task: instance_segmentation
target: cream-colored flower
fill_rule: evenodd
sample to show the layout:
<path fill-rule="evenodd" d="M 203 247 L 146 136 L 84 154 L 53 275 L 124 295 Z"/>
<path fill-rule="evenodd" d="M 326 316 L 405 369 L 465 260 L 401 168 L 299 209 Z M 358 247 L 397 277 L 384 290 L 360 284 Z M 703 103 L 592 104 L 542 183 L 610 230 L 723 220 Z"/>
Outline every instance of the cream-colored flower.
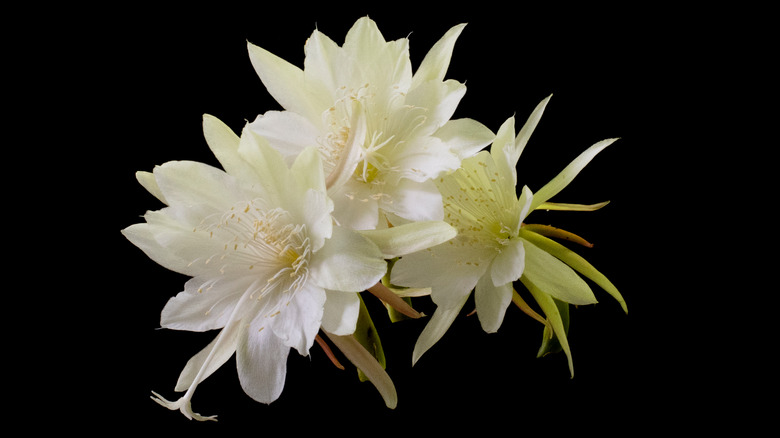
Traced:
<path fill-rule="evenodd" d="M 493 140 L 493 133 L 483 125 L 471 119 L 450 119 L 466 90 L 465 85 L 454 80 L 444 80 L 455 42 L 464 25 L 454 26 L 430 51 L 413 75 L 407 38 L 387 42 L 373 21 L 366 17 L 358 20 L 347 34 L 342 47 L 316 29 L 306 43 L 304 69 L 299 68 L 259 47 L 249 43 L 250 58 L 263 84 L 286 111 L 271 111 L 261 115 L 249 126 L 267 139 L 290 160 L 308 146 L 316 145 L 322 155 L 331 195 L 335 204 L 334 217 L 342 224 L 354 229 L 373 229 L 382 224 L 380 218 L 384 212 L 412 221 L 442 219 L 441 197 L 432 180 L 441 173 L 457 169 L 462 158 L 471 156 Z"/>
<path fill-rule="evenodd" d="M 240 138 L 213 117 L 204 118 L 205 137 L 226 171 L 197 162 L 177 161 L 158 166 L 151 172 L 138 172 L 139 181 L 167 207 L 145 214 L 146 222 L 127 227 L 122 233 L 156 262 L 169 269 L 192 277 L 186 284 L 183 291 L 168 301 L 161 315 L 162 328 L 193 331 L 220 330 L 215 339 L 187 363 L 174 389 L 187 392 L 173 403 L 156 394 L 154 399 L 168 408 L 181 410 L 186 417 L 200 420 L 213 419 L 193 412 L 190 402 L 197 386 L 235 353 L 240 382 L 245 392 L 259 402 L 270 403 L 280 395 L 285 382 L 287 357 L 291 348 L 306 356 L 321 329 L 373 380 L 389 407 L 395 407 L 396 395 L 392 382 L 379 364 L 359 349 L 353 337 L 360 306 L 358 292 L 371 288 L 387 273 L 386 257 L 425 247 L 417 234 L 428 233 L 428 245 L 453 237 L 455 231 L 445 224 L 415 224 L 379 235 L 361 233 L 332 223 L 333 204 L 327 195 L 320 154 L 314 147 L 303 150 L 289 168 L 280 154 L 262 138 L 246 128 Z"/>
<path fill-rule="evenodd" d="M 392 268 L 392 283 L 399 286 L 420 287 L 430 286 L 432 299 L 438 307 L 416 344 L 413 362 L 441 338 L 462 309 L 471 291 L 475 290 L 476 312 L 484 330 L 491 333 L 499 329 L 510 301 L 520 300 L 513 287 L 513 281 L 521 280 L 529 289 L 544 312 L 568 355 L 568 346 L 553 299 L 579 305 L 595 303 L 596 299 L 588 285 L 574 270 L 599 279 L 599 283 L 623 303 L 622 299 L 615 288 L 583 260 L 570 251 L 539 234 L 550 230 L 543 227 L 525 227 L 523 221 L 537 208 L 587 210 L 599 208 L 605 204 L 591 206 L 552 204 L 547 201 L 564 188 L 595 155 L 615 140 L 611 139 L 597 143 L 578 157 L 556 177 L 534 194 L 524 185 L 518 198 L 516 192 L 517 178 L 515 166 L 549 99 L 547 97 L 535 110 L 516 137 L 514 133 L 514 119 L 510 118 L 502 125 L 491 148 L 463 161 L 462 168 L 436 180 L 442 195 L 446 221 L 458 230 L 456 238 L 442 244 L 401 258 Z"/>

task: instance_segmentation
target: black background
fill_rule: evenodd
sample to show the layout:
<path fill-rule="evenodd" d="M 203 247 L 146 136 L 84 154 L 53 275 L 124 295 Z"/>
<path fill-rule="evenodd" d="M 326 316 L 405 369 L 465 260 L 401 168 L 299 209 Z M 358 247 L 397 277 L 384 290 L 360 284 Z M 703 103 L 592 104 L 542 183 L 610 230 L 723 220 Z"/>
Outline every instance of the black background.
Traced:
<path fill-rule="evenodd" d="M 626 435 L 673 430 L 694 432 L 729 426 L 751 427 L 765 416 L 751 391 L 773 382 L 761 367 L 764 351 L 744 343 L 760 331 L 751 320 L 771 288 L 733 287 L 729 278 L 746 253 L 736 249 L 740 233 L 723 236 L 752 182 L 736 178 L 736 158 L 752 143 L 730 136 L 737 116 L 747 111 L 746 97 L 763 91 L 756 78 L 766 53 L 757 49 L 766 29 L 752 23 L 763 11 L 686 10 L 656 3 L 615 8 L 590 5 L 529 4 L 389 2 L 381 5 L 253 3 L 184 4 L 179 8 L 133 4 L 107 9 L 64 11 L 56 31 L 38 45 L 34 57 L 46 60 L 35 73 L 58 84 L 48 117 L 67 121 L 63 128 L 45 122 L 33 107 L 27 117 L 55 129 L 46 139 L 52 161 L 64 174 L 55 188 L 76 231 L 60 239 L 58 259 L 75 267 L 60 276 L 69 292 L 48 292 L 50 308 L 66 319 L 67 336 L 53 329 L 26 345 L 43 356 L 36 380 L 40 390 L 24 411 L 42 419 L 56 411 L 65 430 L 134 431 L 148 435 L 233 431 L 261 434 L 291 432 L 353 436 L 368 434 L 479 433 L 595 432 Z M 309 358 L 291 353 L 283 396 L 269 406 L 256 403 L 242 392 L 232 360 L 200 385 L 192 402 L 195 412 L 219 416 L 219 423 L 195 423 L 150 401 L 151 390 L 175 400 L 174 385 L 185 362 L 216 335 L 159 330 L 159 314 L 167 299 L 181 290 L 186 278 L 157 266 L 118 233 L 161 205 L 135 182 L 134 173 L 171 160 L 195 160 L 217 165 L 202 136 L 201 117 L 208 112 L 238 131 L 259 113 L 280 109 L 254 73 L 246 51 L 247 40 L 301 66 L 304 42 L 316 27 L 340 44 L 356 18 L 367 15 L 374 19 L 387 40 L 409 36 L 413 67 L 452 25 L 468 22 L 456 45 L 447 77 L 466 83 L 468 90 L 454 117 L 473 117 L 495 130 L 513 114 L 519 127 L 541 99 L 554 95 L 518 166 L 520 181 L 537 190 L 588 146 L 607 137 L 621 139 L 596 157 L 556 201 L 584 203 L 611 200 L 607 207 L 594 213 L 537 212 L 528 219 L 574 231 L 596 244 L 593 249 L 575 248 L 613 281 L 629 303 L 627 316 L 607 294 L 593 286 L 600 304 L 573 310 L 570 337 L 576 375 L 571 380 L 563 354 L 536 359 L 542 326 L 511 307 L 498 334 L 484 334 L 476 317 L 460 317 L 446 336 L 412 368 L 411 352 L 425 320 L 391 324 L 369 296 L 400 402 L 395 410 L 388 410 L 371 384 L 358 382 L 353 367 L 337 371 L 315 345 Z M 431 315 L 430 302 L 420 298 L 415 305 Z M 752 276 L 756 270 L 739 272 L 740 281 Z"/>

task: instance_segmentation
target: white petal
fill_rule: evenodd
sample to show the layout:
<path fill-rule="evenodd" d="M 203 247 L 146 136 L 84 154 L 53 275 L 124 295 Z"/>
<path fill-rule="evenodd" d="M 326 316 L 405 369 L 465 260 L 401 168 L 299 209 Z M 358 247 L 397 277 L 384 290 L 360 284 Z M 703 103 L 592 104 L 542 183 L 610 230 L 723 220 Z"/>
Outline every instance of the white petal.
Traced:
<path fill-rule="evenodd" d="M 326 298 L 325 291 L 308 281 L 302 288 L 295 292 L 294 297 L 288 302 L 280 303 L 279 314 L 273 314 L 267 317 L 268 324 L 275 334 L 285 345 L 296 349 L 302 356 L 307 356 L 321 325 L 323 310 Z"/>
<path fill-rule="evenodd" d="M 334 209 L 333 216 L 337 223 L 346 228 L 357 230 L 362 230 L 373 229 L 377 227 L 379 222 L 379 201 L 375 198 L 366 184 L 360 183 L 353 179 L 344 184 L 329 191 L 329 195 L 333 201 L 334 205 Z"/>
<path fill-rule="evenodd" d="M 550 95 L 539 103 L 518 133 L 514 143 L 514 148 L 507 151 L 507 155 L 510 161 L 508 162 L 516 164 L 533 132 L 538 124 L 547 105 L 552 95 Z"/>
<path fill-rule="evenodd" d="M 380 205 L 383 209 L 404 219 L 412 221 L 441 221 L 444 216 L 441 194 L 433 181 L 415 182 L 404 178 L 395 185 L 387 189 L 388 197 L 381 200 Z"/>
<path fill-rule="evenodd" d="M 391 283 L 398 286 L 415 287 L 430 287 L 432 300 L 439 306 L 446 308 L 457 306 L 472 290 L 481 276 L 486 272 L 490 259 L 484 259 L 489 254 L 476 248 L 462 247 L 448 243 L 402 257 L 395 263 L 391 272 Z"/>
<path fill-rule="evenodd" d="M 143 251 L 150 259 L 169 270 L 187 275 L 197 275 L 191 270 L 190 263 L 191 260 L 186 260 L 158 243 L 155 237 L 154 228 L 160 228 L 158 226 L 141 223 L 132 225 L 122 230 L 122 234 L 134 245 Z"/>
<path fill-rule="evenodd" d="M 515 238 L 509 240 L 507 244 L 501 247 L 501 252 L 496 256 L 491 265 L 491 276 L 493 285 L 497 287 L 510 283 L 519 279 L 523 272 L 525 264 L 525 253 L 521 239 Z"/>
<path fill-rule="evenodd" d="M 526 255 L 523 276 L 527 278 L 544 292 L 560 300 L 571 304 L 580 305 L 593 304 L 597 302 L 596 298 L 588 285 L 574 270 L 552 255 L 541 249 L 527 240 L 522 239 Z"/>
<path fill-rule="evenodd" d="M 357 292 L 362 291 L 375 284 L 383 277 L 387 269 L 387 265 L 376 245 L 368 239 L 354 231 L 339 227 L 334 227 L 332 236 L 318 252 L 313 255 L 309 268 L 311 279 L 318 285 L 324 288 L 339 291 Z"/>
<path fill-rule="evenodd" d="M 425 123 L 419 129 L 421 134 L 431 135 L 445 124 L 453 115 L 460 101 L 466 93 L 466 86 L 454 80 L 448 80 L 444 82 L 431 81 L 423 83 L 416 87 L 411 89 L 406 97 L 406 104 L 427 109 Z"/>
<path fill-rule="evenodd" d="M 245 393 L 255 400 L 262 403 L 270 403 L 278 399 L 283 389 L 286 377 L 287 363 L 290 348 L 266 326 L 263 316 L 259 316 L 243 331 L 236 350 L 236 363 L 240 383 Z"/>
<path fill-rule="evenodd" d="M 318 120 L 322 112 L 330 103 L 322 99 L 322 96 L 310 87 L 305 86 L 304 70 L 265 50 L 248 42 L 248 51 L 252 65 L 263 83 L 271 95 L 284 109 L 297 113 L 310 120 Z"/>
<path fill-rule="evenodd" d="M 417 71 L 415 72 L 413 80 L 413 87 L 422 82 L 429 81 L 441 81 L 444 77 L 449 66 L 455 43 L 466 25 L 460 24 L 451 28 L 429 51 L 426 55 Z"/>
<path fill-rule="evenodd" d="M 579 173 L 598 153 L 618 139 L 608 139 L 598 142 L 582 153 L 554 178 L 536 192 L 531 208 L 531 210 L 535 210 L 540 205 L 546 202 L 568 185 Z"/>
<path fill-rule="evenodd" d="M 186 281 L 184 290 L 168 301 L 161 312 L 161 327 L 171 329 L 193 331 L 200 332 L 224 327 L 242 295 L 248 288 L 253 280 L 245 278 L 229 278 L 207 281 L 200 277 L 196 277 Z"/>
<path fill-rule="evenodd" d="M 484 331 L 488 333 L 495 333 L 502 324 L 506 310 L 512 300 L 513 287 L 511 282 L 495 286 L 493 281 L 485 274 L 477 284 L 475 290 L 475 303 L 478 317 Z"/>
<path fill-rule="evenodd" d="M 203 116 L 203 128 L 204 136 L 210 148 L 224 169 L 227 173 L 236 177 L 251 180 L 253 175 L 250 165 L 245 161 L 241 157 L 238 153 L 240 138 L 225 124 L 215 117 L 207 114 Z"/>
<path fill-rule="evenodd" d="M 390 259 L 422 250 L 445 242 L 455 237 L 458 232 L 455 228 L 443 221 L 419 221 L 382 229 L 361 231 L 360 233 L 374 242 L 379 248 L 384 258 Z"/>
<path fill-rule="evenodd" d="M 494 140 L 495 135 L 491 130 L 481 123 L 472 119 L 463 118 L 459 119 L 450 120 L 437 130 L 433 135 L 441 139 L 460 159 L 464 159 L 477 153 Z"/>
<path fill-rule="evenodd" d="M 437 177 L 443 172 L 453 171 L 459 167 L 461 161 L 455 153 L 451 151 L 447 144 L 437 137 L 428 136 L 424 137 L 418 137 L 399 145 L 393 150 L 392 165 L 400 170 L 392 174 L 418 182 L 423 182 Z"/>
<path fill-rule="evenodd" d="M 336 335 L 348 335 L 354 333 L 360 308 L 360 300 L 357 293 L 350 292 L 326 291 L 326 298 L 321 328 Z"/>
<path fill-rule="evenodd" d="M 175 387 L 175 391 L 183 391 L 201 382 L 211 375 L 233 356 L 240 336 L 242 325 L 240 321 L 236 321 L 220 331 L 218 335 L 208 345 L 189 360 L 180 374 Z"/>
<path fill-rule="evenodd" d="M 460 312 L 468 297 L 467 294 L 458 301 L 449 307 L 437 307 L 432 317 L 421 333 L 416 342 L 413 352 L 412 364 L 414 365 L 421 357 L 426 352 L 441 339 L 448 330 Z"/>
<path fill-rule="evenodd" d="M 490 154 L 500 174 L 505 178 L 512 182 L 513 187 L 517 185 L 516 163 L 511 163 L 507 151 L 513 149 L 515 140 L 514 131 L 514 117 L 510 117 L 502 124 L 497 133 L 494 141 L 490 148 Z"/>
<path fill-rule="evenodd" d="M 137 180 L 148 192 L 154 196 L 159 200 L 165 204 L 168 204 L 164 197 L 158 186 L 155 178 L 153 172 L 140 171 L 135 174 Z"/>
<path fill-rule="evenodd" d="M 255 173 L 255 179 L 258 183 L 257 188 L 266 202 L 275 206 L 285 206 L 289 204 L 292 187 L 290 185 L 289 169 L 281 154 L 270 146 L 267 140 L 245 126 L 242 134 L 238 151 L 245 161 L 250 163 Z"/>
<path fill-rule="evenodd" d="M 320 134 L 319 130 L 314 124 L 304 117 L 291 111 L 269 111 L 258 116 L 248 125 L 251 130 L 268 141 L 271 146 L 282 154 L 289 162 L 307 147 L 316 145 L 317 138 Z"/>

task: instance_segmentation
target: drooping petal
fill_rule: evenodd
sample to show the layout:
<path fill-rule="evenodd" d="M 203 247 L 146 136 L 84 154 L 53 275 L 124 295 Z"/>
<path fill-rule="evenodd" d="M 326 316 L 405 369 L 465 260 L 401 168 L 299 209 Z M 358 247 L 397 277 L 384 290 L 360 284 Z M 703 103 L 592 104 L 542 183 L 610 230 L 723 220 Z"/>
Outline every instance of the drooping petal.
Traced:
<path fill-rule="evenodd" d="M 352 292 L 330 291 L 326 290 L 326 298 L 323 315 L 322 324 L 322 329 L 327 331 L 336 335 L 348 335 L 354 332 L 360 308 L 360 299 L 357 293 Z"/>
<path fill-rule="evenodd" d="M 616 141 L 618 139 L 614 138 L 600 141 L 595 144 L 582 153 L 554 178 L 535 193 L 534 199 L 531 210 L 535 210 L 542 204 L 546 202 L 568 185 L 579 173 L 597 154 Z"/>
<path fill-rule="evenodd" d="M 571 352 L 568 341 L 566 331 L 561 315 L 555 302 L 552 297 L 539 287 L 531 280 L 524 276 L 521 280 L 526 288 L 530 291 L 532 295 L 539 305 L 542 310 L 545 314 L 567 357 L 569 368 L 572 379 L 574 375 L 573 368 L 573 362 Z"/>
<path fill-rule="evenodd" d="M 571 304 L 580 305 L 595 304 L 597 300 L 587 283 L 571 268 L 557 258 L 525 239 L 520 238 L 523 242 L 525 251 L 525 268 L 523 275 L 546 293 L 560 300 Z"/>
<path fill-rule="evenodd" d="M 384 400 L 387 407 L 393 409 L 397 406 L 398 399 L 396 390 L 392 381 L 387 373 L 372 354 L 367 351 L 354 337 L 349 335 L 339 336 L 325 331 L 326 335 L 336 346 L 357 368 L 361 370 L 377 389 Z"/>
<path fill-rule="evenodd" d="M 488 333 L 495 333 L 502 324 L 506 310 L 512 301 L 513 288 L 511 282 L 499 285 L 494 285 L 494 280 L 492 280 L 485 274 L 477 283 L 475 289 L 475 303 L 478 317 L 484 331 Z"/>
<path fill-rule="evenodd" d="M 491 265 L 490 274 L 493 285 L 497 287 L 509 284 L 519 279 L 523 272 L 525 265 L 525 253 L 521 239 L 510 239 L 507 244 L 501 247 L 501 252 L 496 256 Z"/>
<path fill-rule="evenodd" d="M 445 242 L 455 237 L 458 232 L 455 228 L 443 221 L 422 221 L 412 222 L 387 228 L 360 231 L 360 233 L 375 243 L 382 253 L 385 259 L 390 259 L 422 250 Z"/>
<path fill-rule="evenodd" d="M 316 253 L 312 257 L 309 268 L 312 281 L 323 288 L 332 290 L 356 292 L 362 291 L 375 284 L 383 277 L 388 267 L 377 246 L 367 238 L 354 231 L 339 227 L 334 227 L 332 237 L 326 241 L 323 247 Z"/>
<path fill-rule="evenodd" d="M 433 135 L 442 140 L 461 160 L 474 155 L 494 140 L 495 135 L 491 130 L 481 123 L 475 120 L 466 118 L 450 120 L 437 130 Z"/>
<path fill-rule="evenodd" d="M 618 301 L 625 312 L 627 312 L 627 305 L 621 294 L 611 281 L 582 257 L 568 248 L 552 240 L 532 232 L 524 230 L 521 237 L 533 243 L 541 249 L 561 260 L 576 271 L 593 281 L 607 292 Z"/>
<path fill-rule="evenodd" d="M 467 294 L 459 299 L 452 307 L 437 307 L 429 322 L 426 325 L 417 340 L 413 351 L 412 364 L 416 364 L 421 357 L 443 337 L 459 314 L 469 295 Z"/>
<path fill-rule="evenodd" d="M 238 340 L 241 334 L 241 322 L 234 322 L 221 330 L 216 338 L 213 340 L 204 348 L 189 360 L 180 374 L 174 391 L 184 391 L 191 387 L 197 378 L 199 382 L 203 381 L 230 359 L 236 351 Z"/>
<path fill-rule="evenodd" d="M 321 325 L 326 297 L 325 291 L 320 287 L 308 282 L 294 293 L 294 297 L 286 303 L 275 313 L 267 316 L 268 324 L 278 338 L 287 346 L 296 349 L 300 355 L 307 356 Z"/>
<path fill-rule="evenodd" d="M 241 332 L 242 336 L 237 345 L 236 354 L 236 363 L 240 383 L 245 393 L 255 400 L 262 403 L 270 403 L 278 399 L 283 389 L 286 377 L 287 363 L 290 347 L 269 328 L 265 324 L 265 318 L 259 315 Z"/>

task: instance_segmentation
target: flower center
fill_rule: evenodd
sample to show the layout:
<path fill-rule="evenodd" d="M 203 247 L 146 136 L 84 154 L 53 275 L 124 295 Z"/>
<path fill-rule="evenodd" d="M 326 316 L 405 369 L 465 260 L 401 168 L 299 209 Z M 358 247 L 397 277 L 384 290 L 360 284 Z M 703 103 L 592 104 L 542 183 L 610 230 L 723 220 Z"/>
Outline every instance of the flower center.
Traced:
<path fill-rule="evenodd" d="M 254 298 L 259 299 L 270 294 L 281 293 L 294 294 L 308 279 L 308 265 L 311 254 L 310 239 L 305 225 L 292 223 L 290 214 L 281 208 L 265 209 L 260 199 L 234 205 L 218 222 L 204 228 L 212 239 L 221 239 L 224 243 L 220 252 L 207 259 L 205 263 L 218 263 L 219 274 L 232 274 L 256 276 Z"/>

